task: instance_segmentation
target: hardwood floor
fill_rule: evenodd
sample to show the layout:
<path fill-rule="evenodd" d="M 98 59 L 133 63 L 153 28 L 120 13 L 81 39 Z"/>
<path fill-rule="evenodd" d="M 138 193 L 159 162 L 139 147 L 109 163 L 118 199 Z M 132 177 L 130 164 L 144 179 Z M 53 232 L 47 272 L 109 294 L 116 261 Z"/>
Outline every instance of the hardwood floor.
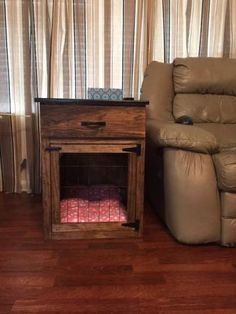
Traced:
<path fill-rule="evenodd" d="M 0 313 L 67 313 L 131 313 L 206 314 L 236 314 L 236 248 L 223 248 L 216 245 L 198 246 L 185 246 L 174 241 L 149 207 L 145 210 L 144 239 L 118 240 L 76 240 L 44 241 L 42 231 L 42 216 L 41 201 L 39 197 L 26 195 L 0 194 Z"/>

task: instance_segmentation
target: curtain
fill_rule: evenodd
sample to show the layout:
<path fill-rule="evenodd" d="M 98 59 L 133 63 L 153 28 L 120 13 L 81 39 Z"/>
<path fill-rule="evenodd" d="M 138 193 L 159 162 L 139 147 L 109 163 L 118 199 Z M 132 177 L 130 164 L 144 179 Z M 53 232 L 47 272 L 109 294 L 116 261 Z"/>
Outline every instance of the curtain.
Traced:
<path fill-rule="evenodd" d="M 31 69 L 32 59 L 32 49 L 33 41 L 31 40 L 30 25 L 30 2 L 26 1 L 0 1 L 0 7 L 1 25 L 0 32 L 1 66 L 0 71 L 1 75 L 0 106 L 1 116 L 0 131 L 1 169 L 1 189 L 9 192 L 16 191 L 18 192 L 23 191 L 31 192 L 35 182 L 39 182 L 39 177 L 35 177 L 36 172 L 35 169 L 36 159 L 40 159 L 37 153 L 37 141 L 34 141 L 35 134 L 34 129 L 34 118 L 35 114 L 32 90 L 32 73 Z"/>
<path fill-rule="evenodd" d="M 1 78 L 0 91 L 0 190 L 11 192 L 40 192 L 40 162 L 39 109 L 33 97 L 50 97 L 85 98 L 89 87 L 107 87 L 123 89 L 124 97 L 132 96 L 138 98 L 145 68 L 153 60 L 171 63 L 174 58 L 192 56 L 228 57 L 232 58 L 236 57 L 236 5 L 235 0 L 43 0 L 0 0 L 0 74 Z"/>

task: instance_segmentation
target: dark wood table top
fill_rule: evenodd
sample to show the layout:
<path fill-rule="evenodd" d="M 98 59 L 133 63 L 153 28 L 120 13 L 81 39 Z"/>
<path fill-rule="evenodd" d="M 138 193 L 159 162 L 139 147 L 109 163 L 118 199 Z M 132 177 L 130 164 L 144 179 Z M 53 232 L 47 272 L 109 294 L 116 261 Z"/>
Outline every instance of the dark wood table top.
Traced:
<path fill-rule="evenodd" d="M 145 100 L 135 100 L 131 99 L 115 100 L 110 100 L 82 99 L 62 98 L 35 98 L 35 102 L 39 102 L 41 106 L 42 105 L 66 105 L 71 104 L 91 106 L 119 106 L 142 107 L 147 106 L 149 102 Z"/>

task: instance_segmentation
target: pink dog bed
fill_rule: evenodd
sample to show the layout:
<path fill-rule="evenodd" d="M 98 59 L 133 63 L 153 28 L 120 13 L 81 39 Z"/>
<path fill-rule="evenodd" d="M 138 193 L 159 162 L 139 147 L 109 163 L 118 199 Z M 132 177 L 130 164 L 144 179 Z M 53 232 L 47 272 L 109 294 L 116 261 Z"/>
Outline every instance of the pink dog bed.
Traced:
<path fill-rule="evenodd" d="M 107 185 L 93 185 L 91 186 L 79 186 L 75 197 L 61 200 L 60 205 L 60 211 L 61 223 L 105 222 L 127 222 L 127 212 L 123 204 L 122 204 L 118 187 Z"/>

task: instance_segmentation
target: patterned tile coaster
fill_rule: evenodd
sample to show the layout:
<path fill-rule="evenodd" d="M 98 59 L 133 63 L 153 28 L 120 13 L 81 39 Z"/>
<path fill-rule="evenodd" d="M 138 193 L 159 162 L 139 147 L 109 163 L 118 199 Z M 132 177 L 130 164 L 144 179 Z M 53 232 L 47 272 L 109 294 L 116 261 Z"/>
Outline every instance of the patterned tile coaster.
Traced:
<path fill-rule="evenodd" d="M 88 88 L 88 99 L 103 100 L 122 100 L 123 98 L 123 93 L 122 89 L 106 88 Z"/>

